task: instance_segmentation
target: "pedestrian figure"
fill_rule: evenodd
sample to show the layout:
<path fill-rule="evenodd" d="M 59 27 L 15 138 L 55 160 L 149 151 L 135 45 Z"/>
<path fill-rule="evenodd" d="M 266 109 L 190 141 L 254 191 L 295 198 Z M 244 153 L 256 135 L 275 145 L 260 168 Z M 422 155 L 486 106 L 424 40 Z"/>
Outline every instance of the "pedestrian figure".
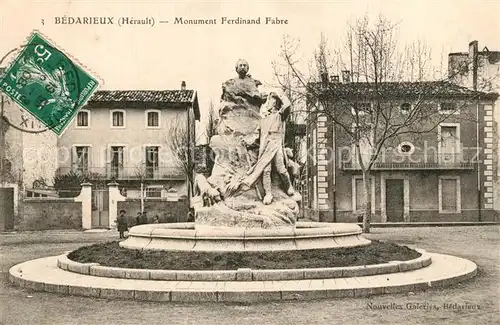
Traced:
<path fill-rule="evenodd" d="M 142 216 L 140 218 L 141 224 L 148 224 L 148 220 L 147 213 L 145 210 L 142 214 Z"/>
<path fill-rule="evenodd" d="M 158 224 L 159 222 L 159 216 L 157 215 L 155 215 L 153 221 L 153 223 Z"/>
<path fill-rule="evenodd" d="M 195 221 L 195 217 L 194 210 L 193 208 L 190 208 L 188 212 L 187 218 L 187 222 L 193 222 Z"/>
<path fill-rule="evenodd" d="M 138 213 L 137 211 L 136 221 L 136 225 L 141 225 L 141 216 L 142 218 L 140 210 Z"/>
<path fill-rule="evenodd" d="M 120 210 L 117 222 L 117 226 L 119 233 L 120 239 L 121 239 L 125 238 L 125 234 L 124 236 L 125 231 L 128 231 L 128 226 L 127 222 L 126 211 L 122 209 L 123 210 Z"/>

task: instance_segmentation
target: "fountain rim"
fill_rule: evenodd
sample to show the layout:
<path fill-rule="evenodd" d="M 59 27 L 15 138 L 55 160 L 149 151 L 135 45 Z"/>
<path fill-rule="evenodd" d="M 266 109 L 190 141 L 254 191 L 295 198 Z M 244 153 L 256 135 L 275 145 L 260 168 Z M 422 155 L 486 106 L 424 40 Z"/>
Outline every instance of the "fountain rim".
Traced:
<path fill-rule="evenodd" d="M 164 223 L 133 226 L 129 231 L 129 236 L 137 237 L 160 238 L 173 238 L 180 239 L 184 238 L 209 239 L 234 239 L 257 240 L 280 238 L 278 239 L 311 238 L 351 236 L 362 235 L 362 230 L 357 224 L 347 223 L 298 222 L 293 226 L 273 228 L 268 229 L 262 228 L 249 228 L 200 225 L 193 222 L 189 223 Z"/>

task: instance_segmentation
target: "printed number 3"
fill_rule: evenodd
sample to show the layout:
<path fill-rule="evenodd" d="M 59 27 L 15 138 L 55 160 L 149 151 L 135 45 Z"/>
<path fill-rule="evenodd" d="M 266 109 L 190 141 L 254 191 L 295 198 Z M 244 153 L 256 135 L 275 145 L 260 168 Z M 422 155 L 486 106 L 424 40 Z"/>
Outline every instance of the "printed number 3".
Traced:
<path fill-rule="evenodd" d="M 35 54 L 39 57 L 36 62 L 41 64 L 42 63 L 50 58 L 51 54 L 43 45 L 37 45 L 34 49 Z"/>

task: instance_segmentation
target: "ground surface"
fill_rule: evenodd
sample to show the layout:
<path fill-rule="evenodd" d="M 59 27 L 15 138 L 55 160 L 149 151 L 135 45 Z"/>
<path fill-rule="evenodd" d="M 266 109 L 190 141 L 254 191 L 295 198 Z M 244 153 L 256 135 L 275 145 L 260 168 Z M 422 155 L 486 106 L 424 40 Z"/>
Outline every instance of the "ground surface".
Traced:
<path fill-rule="evenodd" d="M 137 251 L 120 247 L 117 241 L 95 244 L 82 247 L 70 253 L 67 258 L 82 263 L 98 263 L 104 266 L 127 268 L 150 269 L 189 270 L 235 270 L 239 268 L 268 269 L 322 268 L 327 267 L 339 267 L 378 264 L 387 263 L 391 261 L 405 261 L 418 258 L 421 254 L 410 248 L 392 243 L 373 240 L 371 244 L 366 246 L 345 248 L 288 251 L 260 252 L 211 252 L 177 251 L 168 252 L 160 251 Z"/>
<path fill-rule="evenodd" d="M 127 301 L 112 301 L 25 291 L 10 285 L 8 281 L 8 269 L 13 265 L 29 259 L 60 254 L 91 243 L 107 241 L 118 238 L 117 233 L 42 232 L 34 233 L 0 234 L 0 265 L 2 274 L 0 280 L 0 324 L 48 324 L 52 325 L 85 324 L 155 325 L 162 324 L 365 324 L 500 324 L 500 256 L 499 251 L 500 239 L 498 226 L 478 227 L 423 228 L 374 228 L 368 238 L 372 239 L 391 240 L 397 243 L 425 249 L 431 252 L 450 254 L 466 258 L 478 263 L 479 272 L 476 278 L 451 288 L 406 294 L 376 296 L 364 299 L 351 299 L 264 303 L 251 305 L 198 303 L 194 304 L 167 304 Z M 467 304 L 472 307 L 468 310 L 460 310 L 455 307 Z M 448 309 L 443 308 L 444 304 L 450 304 Z M 390 309 L 379 309 L 383 306 Z"/>

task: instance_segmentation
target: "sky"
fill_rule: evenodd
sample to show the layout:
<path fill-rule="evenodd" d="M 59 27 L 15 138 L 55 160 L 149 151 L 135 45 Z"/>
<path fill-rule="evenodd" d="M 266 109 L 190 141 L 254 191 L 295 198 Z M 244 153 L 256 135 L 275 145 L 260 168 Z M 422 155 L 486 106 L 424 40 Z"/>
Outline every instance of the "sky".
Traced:
<path fill-rule="evenodd" d="M 265 84 L 271 84 L 273 80 L 272 61 L 278 59 L 283 34 L 301 40 L 298 54 L 304 61 L 308 60 L 316 47 L 322 33 L 328 38 L 330 46 L 336 47 L 346 32 L 348 23 L 367 15 L 373 19 L 381 14 L 398 24 L 400 41 L 421 40 L 432 49 L 433 58 L 438 61 L 450 52 L 467 52 L 469 41 L 478 40 L 480 49 L 486 46 L 491 50 L 500 50 L 500 1 L 461 0 L 363 1 L 119 1 L 36 1 L 0 0 L 0 57 L 23 43 L 32 30 L 37 29 L 102 81 L 101 89 L 179 89 L 182 80 L 186 81 L 188 88 L 197 90 L 203 121 L 210 101 L 218 103 L 221 92 L 221 84 L 226 80 L 235 76 L 234 65 L 237 59 L 244 58 L 249 62 L 251 75 Z M 220 25 L 220 17 L 237 18 L 277 17 L 288 20 L 288 24 L 274 25 Z M 56 17 L 72 17 L 105 16 L 114 17 L 115 25 L 71 25 L 55 24 Z M 172 24 L 176 16 L 188 19 L 218 19 L 219 25 L 186 25 Z M 136 25 L 119 26 L 115 23 L 121 17 L 133 17 L 137 19 L 154 18 L 155 26 Z M 160 20 L 168 20 L 168 24 L 160 24 Z"/>

